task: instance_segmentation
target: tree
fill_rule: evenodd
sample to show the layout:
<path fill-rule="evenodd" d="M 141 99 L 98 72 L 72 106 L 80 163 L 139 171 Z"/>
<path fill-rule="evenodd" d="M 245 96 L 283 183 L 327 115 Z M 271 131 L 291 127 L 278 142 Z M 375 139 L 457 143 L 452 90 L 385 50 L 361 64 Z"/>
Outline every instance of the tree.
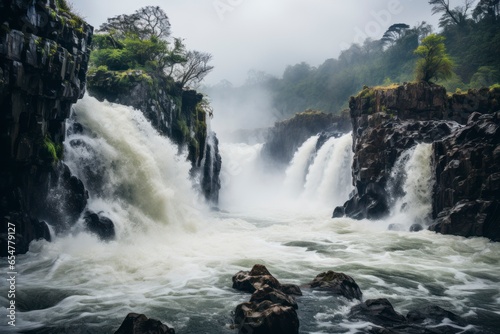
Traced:
<path fill-rule="evenodd" d="M 429 0 L 429 4 L 433 5 L 432 10 L 432 14 L 442 13 L 442 17 L 440 18 L 439 25 L 441 27 L 445 27 L 452 24 L 455 24 L 459 26 L 463 26 L 465 25 L 469 9 L 470 9 L 476 0 L 464 0 L 464 6 L 458 6 L 454 8 L 450 8 L 449 0 Z"/>
<path fill-rule="evenodd" d="M 129 15 L 125 14 L 120 15 L 107 19 L 107 23 L 102 24 L 99 28 L 98 32 L 104 32 L 115 35 L 119 38 L 123 38 L 128 35 L 133 35 L 142 40 L 154 38 L 165 40 L 170 36 L 170 23 L 167 15 L 159 6 L 146 6 L 138 10 L 133 14 Z"/>
<path fill-rule="evenodd" d="M 402 23 L 398 23 L 391 25 L 388 29 L 384 34 L 381 40 L 384 44 L 394 45 L 395 42 L 404 36 L 406 30 L 410 28 L 410 26 L 406 24 Z"/>
<path fill-rule="evenodd" d="M 186 60 L 184 63 L 176 65 L 173 71 L 173 76 L 179 84 L 183 87 L 187 85 L 195 85 L 200 83 L 204 78 L 213 68 L 213 66 L 208 65 L 209 61 L 213 58 L 211 54 L 198 51 L 187 51 L 184 56 Z"/>
<path fill-rule="evenodd" d="M 444 42 L 445 38 L 441 35 L 431 34 L 423 39 L 420 46 L 413 52 L 421 58 L 417 60 L 416 71 L 416 80 L 428 82 L 434 79 L 438 80 L 450 78 L 453 74 L 452 69 L 454 64 L 447 54 Z"/>
<path fill-rule="evenodd" d="M 480 0 L 473 12 L 473 17 L 476 21 L 487 18 L 492 20 L 497 21 L 500 15 L 500 0 Z"/>

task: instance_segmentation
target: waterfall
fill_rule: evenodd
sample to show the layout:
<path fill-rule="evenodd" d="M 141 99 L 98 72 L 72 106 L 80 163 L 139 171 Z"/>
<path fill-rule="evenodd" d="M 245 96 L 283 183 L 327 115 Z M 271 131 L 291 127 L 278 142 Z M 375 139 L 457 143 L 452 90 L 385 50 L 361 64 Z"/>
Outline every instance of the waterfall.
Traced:
<path fill-rule="evenodd" d="M 293 192 L 298 192 L 303 190 L 305 179 L 306 179 L 307 171 L 313 159 L 316 152 L 316 147 L 318 140 L 319 136 L 317 135 L 311 137 L 303 143 L 301 147 L 295 153 L 293 158 L 285 172 L 285 179 L 284 183 L 286 188 Z"/>
<path fill-rule="evenodd" d="M 75 107 L 71 118 L 68 122 L 68 133 L 65 143 L 65 160 L 74 175 L 81 179 L 90 193 L 89 208 L 97 212 L 103 212 L 114 221 L 118 232 L 131 234 L 137 227 L 142 229 L 160 224 L 178 226 L 193 223 L 194 203 L 198 200 L 189 177 L 190 165 L 185 155 L 179 155 L 177 147 L 168 139 L 162 136 L 154 129 L 141 112 L 132 108 L 116 104 L 102 103 L 91 97 L 84 97 Z"/>
<path fill-rule="evenodd" d="M 432 192 L 434 181 L 431 164 L 432 152 L 432 144 L 419 144 L 404 152 L 398 159 L 393 167 L 388 185 L 388 193 L 391 194 L 391 201 L 393 205 L 391 216 L 394 223 L 403 225 L 405 229 L 414 224 L 424 226 L 430 221 L 432 210 Z"/>
<path fill-rule="evenodd" d="M 337 138 L 333 137 L 329 138 L 321 147 L 313 159 L 312 163 L 309 167 L 305 180 L 302 198 L 322 202 L 329 205 L 341 205 L 347 198 L 352 189 L 351 167 L 353 155 L 352 152 L 352 137 L 350 133 Z"/>

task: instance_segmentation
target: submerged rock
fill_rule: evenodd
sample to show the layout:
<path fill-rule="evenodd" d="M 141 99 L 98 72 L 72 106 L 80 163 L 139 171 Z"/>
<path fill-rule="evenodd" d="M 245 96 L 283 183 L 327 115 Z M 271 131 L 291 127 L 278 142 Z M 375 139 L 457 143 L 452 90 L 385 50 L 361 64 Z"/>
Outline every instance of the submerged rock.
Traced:
<path fill-rule="evenodd" d="M 391 303 L 384 297 L 379 299 L 371 299 L 364 302 L 353 307 L 348 316 L 350 320 L 361 320 L 370 322 L 379 327 L 368 331 L 371 333 L 397 333 L 420 334 L 453 334 L 463 332 L 467 324 L 462 318 L 451 312 L 443 309 L 439 306 L 431 305 L 415 310 L 409 312 L 406 317 L 395 311 Z"/>
<path fill-rule="evenodd" d="M 175 334 L 175 330 L 171 328 L 157 320 L 153 319 L 149 319 L 146 315 L 142 314 L 134 313 L 129 313 L 124 320 L 119 328 L 114 334 Z"/>
<path fill-rule="evenodd" d="M 360 319 L 367 320 L 375 324 L 383 326 L 393 326 L 396 324 L 402 324 L 406 322 L 406 318 L 402 315 L 396 312 L 391 304 L 388 300 L 384 298 L 378 299 L 369 299 L 362 303 L 357 305 L 352 308 L 349 314 L 349 318 Z"/>
<path fill-rule="evenodd" d="M 359 287 L 353 278 L 343 273 L 339 273 L 332 271 L 327 271 L 329 272 L 324 272 L 316 276 L 309 286 L 314 289 L 325 290 L 337 295 L 340 295 L 350 300 L 355 299 L 361 300 L 362 296 L 362 293 Z"/>
<path fill-rule="evenodd" d="M 91 211 L 86 211 L 83 218 L 84 220 L 85 226 L 89 232 L 96 234 L 101 240 L 106 241 L 111 240 L 115 238 L 115 230 L 113 222 L 107 217 L 103 216 L 99 213 L 95 213 Z"/>

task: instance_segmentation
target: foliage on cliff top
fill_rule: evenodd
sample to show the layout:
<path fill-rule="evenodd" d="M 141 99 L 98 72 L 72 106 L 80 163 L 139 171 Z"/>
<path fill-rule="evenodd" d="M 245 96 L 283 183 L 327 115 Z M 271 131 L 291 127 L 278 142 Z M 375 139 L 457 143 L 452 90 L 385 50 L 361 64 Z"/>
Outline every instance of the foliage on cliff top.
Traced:
<path fill-rule="evenodd" d="M 102 24 L 94 38 L 94 49 L 91 55 L 91 67 L 107 66 L 109 70 L 118 71 L 137 69 L 146 71 L 152 76 L 169 76 L 174 78 L 182 87 L 199 82 L 214 68 L 208 64 L 211 59 L 211 54 L 197 51 L 188 51 L 180 38 L 170 38 L 170 25 L 168 17 L 159 7 L 147 6 L 130 15 L 124 14 L 108 19 L 106 23 Z"/>
<path fill-rule="evenodd" d="M 418 47 L 414 52 L 417 56 L 421 57 L 417 60 L 416 69 L 416 79 L 420 81 L 431 82 L 431 80 L 447 79 L 451 78 L 453 74 L 452 69 L 454 64 L 447 53 L 444 42 L 446 37 L 434 34 L 431 34 L 423 39 Z"/>

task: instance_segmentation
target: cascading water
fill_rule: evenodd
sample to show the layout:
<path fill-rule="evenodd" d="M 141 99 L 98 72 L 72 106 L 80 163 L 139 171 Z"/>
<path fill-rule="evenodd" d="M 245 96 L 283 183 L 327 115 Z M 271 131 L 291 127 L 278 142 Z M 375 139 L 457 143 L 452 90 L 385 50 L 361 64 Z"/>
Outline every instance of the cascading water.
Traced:
<path fill-rule="evenodd" d="M 289 167 L 285 170 L 285 179 L 284 183 L 286 188 L 290 191 L 295 193 L 299 193 L 303 191 L 305 181 L 308 169 L 313 160 L 316 153 L 316 146 L 318 141 L 319 135 L 315 135 L 306 140 L 294 155 Z"/>
<path fill-rule="evenodd" d="M 500 245 L 481 238 L 468 239 L 423 231 L 416 233 L 386 231 L 387 224 L 341 218 L 333 220 L 319 210 L 303 210 L 303 198 L 290 198 L 291 205 L 278 205 L 288 200 L 283 184 L 285 174 L 268 176 L 259 161 L 260 145 L 222 144 L 223 168 L 220 212 L 209 212 L 199 203 L 188 178 L 190 166 L 171 143 L 157 134 L 139 112 L 122 106 L 98 102 L 90 97 L 77 103 L 74 118 L 87 130 L 73 131 L 66 141 L 65 163 L 83 180 L 91 195 L 89 205 L 95 212 L 104 211 L 117 225 L 117 240 L 104 243 L 88 233 L 75 233 L 54 238 L 54 242 L 38 241 L 32 243 L 28 254 L 17 256 L 17 320 L 15 329 L 0 322 L 1 333 L 114 333 L 128 312 L 139 312 L 175 327 L 176 333 L 234 333 L 230 326 L 235 306 L 250 297 L 232 289 L 231 277 L 240 270 L 248 270 L 255 263 L 264 264 L 281 282 L 301 285 L 311 281 L 317 274 L 329 270 L 343 272 L 353 277 L 362 289 L 364 299 L 388 298 L 400 313 L 434 304 L 459 314 L 473 325 L 458 330 L 467 333 L 482 330 L 494 333 L 500 326 Z M 303 289 L 304 296 L 297 298 L 301 333 L 359 333 L 375 328 L 371 323 L 348 320 L 347 315 L 353 303 L 327 294 Z M 339 138 L 323 145 L 330 154 L 345 157 L 340 148 L 349 140 Z M 322 175 L 326 180 L 330 168 L 337 168 L 325 152 Z M 0 297 L 2 318 L 6 319 L 7 298 L 4 292 Z M 0 271 L 6 274 L 8 265 L 3 260 Z M 308 171 L 310 183 L 314 179 L 312 165 Z M 419 171 L 407 169 L 410 175 Z M 2 279 L 2 292 L 7 283 Z M 318 190 L 322 181 L 317 177 Z"/>
<path fill-rule="evenodd" d="M 304 187 L 303 197 L 328 204 L 330 208 L 342 204 L 347 199 L 349 194 L 352 190 L 352 178 L 351 174 L 352 156 L 352 135 L 349 133 L 338 138 L 332 137 L 320 148 L 314 160 L 313 164 L 309 168 Z"/>
<path fill-rule="evenodd" d="M 424 227 L 430 222 L 432 210 L 432 193 L 434 181 L 431 164 L 432 152 L 432 145 L 421 143 L 402 153 L 396 162 L 391 173 L 391 178 L 388 184 L 388 191 L 392 196 L 393 209 L 391 215 L 390 221 L 402 228 L 407 229 L 412 226 L 417 226 Z"/>

